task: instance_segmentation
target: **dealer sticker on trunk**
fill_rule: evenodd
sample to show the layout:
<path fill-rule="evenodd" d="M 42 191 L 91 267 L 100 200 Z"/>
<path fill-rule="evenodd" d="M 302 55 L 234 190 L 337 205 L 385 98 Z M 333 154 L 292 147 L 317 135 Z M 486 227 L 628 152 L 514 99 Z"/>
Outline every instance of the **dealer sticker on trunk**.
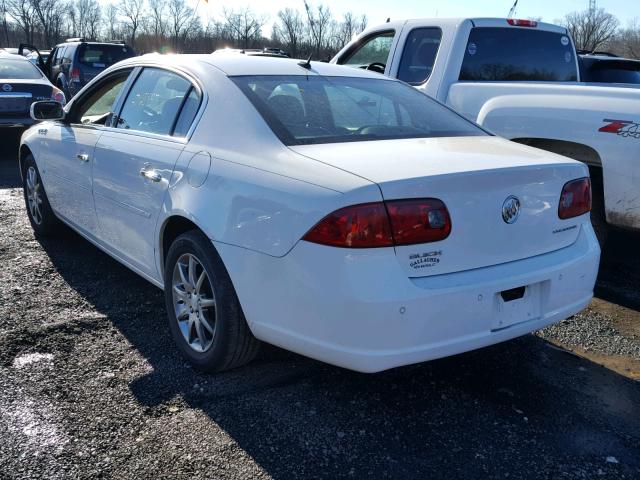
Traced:
<path fill-rule="evenodd" d="M 441 259 L 442 253 L 441 249 L 440 251 L 434 251 L 422 253 L 418 253 L 409 255 L 410 267 L 416 270 L 433 267 L 439 264 Z"/>

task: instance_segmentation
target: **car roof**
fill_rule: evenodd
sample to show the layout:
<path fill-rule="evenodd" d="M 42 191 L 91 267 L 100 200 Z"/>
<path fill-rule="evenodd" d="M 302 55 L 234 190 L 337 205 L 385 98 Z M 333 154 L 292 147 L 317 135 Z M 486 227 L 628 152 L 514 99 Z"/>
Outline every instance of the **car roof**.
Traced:
<path fill-rule="evenodd" d="M 228 76 L 257 75 L 297 75 L 359 77 L 391 81 L 395 80 L 377 73 L 355 68 L 315 61 L 311 60 L 311 69 L 306 69 L 298 64 L 307 60 L 258 56 L 235 55 L 187 54 L 167 55 L 153 54 L 148 54 L 140 57 L 135 57 L 124 60 L 116 65 L 120 66 L 127 65 L 132 66 L 155 65 L 177 67 L 189 73 L 195 73 L 195 66 L 206 64 L 216 68 Z"/>

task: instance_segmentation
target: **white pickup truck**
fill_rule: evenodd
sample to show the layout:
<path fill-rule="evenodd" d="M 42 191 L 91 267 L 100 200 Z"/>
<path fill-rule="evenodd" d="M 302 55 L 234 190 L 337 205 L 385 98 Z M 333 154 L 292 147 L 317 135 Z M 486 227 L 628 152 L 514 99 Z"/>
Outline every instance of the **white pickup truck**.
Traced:
<path fill-rule="evenodd" d="M 585 162 L 590 168 L 594 193 L 593 222 L 599 237 L 603 238 L 608 224 L 627 229 L 640 230 L 640 89 L 592 86 L 581 83 L 575 47 L 566 29 L 558 26 L 527 20 L 505 19 L 450 19 L 434 18 L 391 22 L 368 29 L 343 48 L 331 62 L 372 70 L 407 82 L 496 134 L 517 142 L 564 155 Z"/>

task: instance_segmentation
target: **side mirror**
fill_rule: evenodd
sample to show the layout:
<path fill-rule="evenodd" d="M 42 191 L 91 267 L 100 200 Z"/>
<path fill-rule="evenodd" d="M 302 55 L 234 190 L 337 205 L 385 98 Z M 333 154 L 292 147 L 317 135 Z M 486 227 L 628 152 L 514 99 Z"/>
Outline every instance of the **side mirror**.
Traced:
<path fill-rule="evenodd" d="M 64 118 L 64 113 L 63 106 L 60 102 L 54 101 L 40 101 L 32 103 L 30 110 L 30 115 L 32 119 L 37 121 L 48 120 L 60 120 Z"/>

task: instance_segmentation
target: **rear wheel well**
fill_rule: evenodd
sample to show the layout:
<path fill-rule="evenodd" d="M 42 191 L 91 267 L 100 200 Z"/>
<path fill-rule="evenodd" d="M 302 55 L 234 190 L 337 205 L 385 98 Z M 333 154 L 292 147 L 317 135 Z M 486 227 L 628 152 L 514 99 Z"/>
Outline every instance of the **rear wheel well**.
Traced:
<path fill-rule="evenodd" d="M 163 272 L 167 253 L 172 244 L 177 237 L 188 231 L 195 230 L 202 231 L 197 225 L 187 218 L 180 216 L 173 216 L 166 221 L 162 230 L 160 244 L 162 249 L 161 254 L 162 266 Z"/>
<path fill-rule="evenodd" d="M 596 150 L 586 145 L 574 142 L 561 140 L 538 138 L 514 138 L 512 141 L 561 155 L 580 161 L 591 167 L 602 167 L 601 157 Z"/>

